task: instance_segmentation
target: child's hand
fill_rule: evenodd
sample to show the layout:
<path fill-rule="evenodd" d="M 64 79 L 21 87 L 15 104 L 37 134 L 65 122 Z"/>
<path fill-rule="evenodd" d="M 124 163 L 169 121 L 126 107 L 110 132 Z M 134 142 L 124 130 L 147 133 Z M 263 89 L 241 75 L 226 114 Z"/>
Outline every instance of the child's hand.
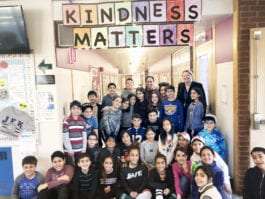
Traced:
<path fill-rule="evenodd" d="M 137 192 L 133 191 L 131 193 L 130 191 L 130 195 L 132 198 L 136 198 L 138 194 Z"/>
<path fill-rule="evenodd" d="M 226 191 L 230 194 L 232 194 L 232 190 L 229 184 L 225 183 L 224 182 L 224 187 Z"/>
<path fill-rule="evenodd" d="M 164 188 L 163 194 L 167 196 L 168 194 L 169 196 L 170 191 L 167 187 L 165 190 Z"/>
<path fill-rule="evenodd" d="M 39 192 L 47 188 L 48 188 L 48 184 L 46 183 L 42 184 L 40 184 L 37 189 L 38 193 Z"/>
<path fill-rule="evenodd" d="M 109 186 L 108 186 L 104 188 L 104 192 L 107 193 L 109 193 L 111 191 L 111 187 Z"/>
<path fill-rule="evenodd" d="M 58 177 L 57 180 L 70 181 L 70 177 L 66 175 L 65 175 Z"/>
<path fill-rule="evenodd" d="M 177 194 L 177 199 L 181 199 L 181 195 L 179 194 Z"/>

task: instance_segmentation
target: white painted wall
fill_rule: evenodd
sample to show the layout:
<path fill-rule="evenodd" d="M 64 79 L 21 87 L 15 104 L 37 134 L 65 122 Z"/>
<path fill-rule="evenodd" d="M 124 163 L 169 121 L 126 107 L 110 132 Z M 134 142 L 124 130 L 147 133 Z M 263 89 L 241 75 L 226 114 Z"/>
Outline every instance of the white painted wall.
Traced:
<path fill-rule="evenodd" d="M 1 1 L 0 6 L 7 5 L 22 5 L 23 7 L 29 40 L 30 46 L 33 52 L 35 59 L 35 65 L 38 65 L 44 58 L 47 63 L 52 63 L 54 68 L 55 66 L 54 36 L 53 21 L 52 4 L 51 0 L 40 1 L 22 0 L 9 1 Z M 43 122 L 39 123 L 39 127 L 37 129 L 40 133 L 40 143 L 36 147 L 36 151 L 35 155 L 39 158 L 39 168 L 42 172 L 46 171 L 49 166 L 50 168 L 50 154 L 55 150 L 61 149 L 62 142 L 61 129 L 61 123 L 57 119 L 50 122 Z M 21 161 L 25 154 L 21 154 L 19 147 L 12 147 L 14 174 L 15 177 L 22 172 Z M 55 89 L 55 86 L 51 86 L 51 89 Z M 55 102 L 55 107 L 59 104 Z"/>
<path fill-rule="evenodd" d="M 225 63 L 217 64 L 217 87 L 216 94 L 217 92 L 216 103 L 217 128 L 222 132 L 222 133 L 225 137 L 228 151 L 227 156 L 228 157 L 227 161 L 231 175 L 233 175 L 233 145 L 234 141 L 233 136 L 234 136 L 233 129 L 233 62 L 227 62 Z"/>

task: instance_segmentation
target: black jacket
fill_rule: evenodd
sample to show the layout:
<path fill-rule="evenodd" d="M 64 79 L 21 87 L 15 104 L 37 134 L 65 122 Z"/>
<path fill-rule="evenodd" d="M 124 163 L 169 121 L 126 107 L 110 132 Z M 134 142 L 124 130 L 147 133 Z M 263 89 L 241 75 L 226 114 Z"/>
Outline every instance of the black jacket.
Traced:
<path fill-rule="evenodd" d="M 249 168 L 246 173 L 244 179 L 243 198 L 244 199 L 265 199 L 265 174 L 262 173 L 261 169 L 255 166 L 254 168 Z"/>
<path fill-rule="evenodd" d="M 205 90 L 204 92 L 203 85 L 201 83 L 194 81 L 192 81 L 191 85 L 188 92 L 187 98 L 185 98 L 185 83 L 183 82 L 179 83 L 178 86 L 177 99 L 178 99 L 182 102 L 184 109 L 184 114 L 186 115 L 187 108 L 192 101 L 190 95 L 191 89 L 195 87 L 200 88 L 202 91 L 202 97 L 204 102 L 202 102 L 205 110 L 206 111 L 207 106 L 206 101 Z"/>

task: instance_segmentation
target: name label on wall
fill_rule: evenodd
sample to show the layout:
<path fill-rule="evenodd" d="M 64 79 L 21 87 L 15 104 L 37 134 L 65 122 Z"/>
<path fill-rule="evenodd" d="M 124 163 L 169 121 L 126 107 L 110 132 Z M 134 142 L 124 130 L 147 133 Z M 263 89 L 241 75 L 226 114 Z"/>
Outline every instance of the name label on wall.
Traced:
<path fill-rule="evenodd" d="M 201 19 L 201 0 L 162 0 L 158 1 L 144 1 L 118 2 L 90 4 L 63 4 L 63 24 L 66 26 L 73 26 L 74 48 L 96 49 L 97 48 L 119 48 L 130 47 L 165 46 L 192 45 L 193 41 L 194 26 L 193 23 Z"/>

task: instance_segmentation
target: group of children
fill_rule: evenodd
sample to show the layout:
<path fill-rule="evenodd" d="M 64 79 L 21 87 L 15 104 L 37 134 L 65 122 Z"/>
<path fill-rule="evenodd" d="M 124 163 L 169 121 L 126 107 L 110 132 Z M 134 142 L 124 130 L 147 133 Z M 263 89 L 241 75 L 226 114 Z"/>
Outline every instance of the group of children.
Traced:
<path fill-rule="evenodd" d="M 190 89 L 191 103 L 183 105 L 181 101 L 175 97 L 175 89 L 173 85 L 161 84 L 160 90 L 146 90 L 140 87 L 135 90 L 136 94 L 128 90 L 122 93 L 123 99 L 115 93 L 116 86 L 113 82 L 108 85 L 109 93 L 103 98 L 102 105 L 97 103 L 97 94 L 94 90 L 88 92 L 89 103 L 82 104 L 76 100 L 72 101 L 70 105 L 70 116 L 65 119 L 63 125 L 63 145 L 64 151 L 55 151 L 51 156 L 52 166 L 47 172 L 45 178 L 35 170 L 37 163 L 36 158 L 31 156 L 24 158 L 22 162 L 24 173 L 16 178 L 11 199 L 51 198 L 66 199 L 71 198 L 75 199 L 110 198 L 130 199 L 134 198 L 141 199 L 155 198 L 180 199 L 193 199 L 218 198 L 230 199 L 232 193 L 229 176 L 228 167 L 225 162 L 226 156 L 226 147 L 223 135 L 215 128 L 216 120 L 214 115 L 205 115 L 205 104 L 202 89 L 195 87 Z M 153 77 L 147 76 L 146 81 L 154 81 Z M 126 79 L 126 85 L 133 79 Z M 149 99 L 144 95 L 148 93 Z"/>

